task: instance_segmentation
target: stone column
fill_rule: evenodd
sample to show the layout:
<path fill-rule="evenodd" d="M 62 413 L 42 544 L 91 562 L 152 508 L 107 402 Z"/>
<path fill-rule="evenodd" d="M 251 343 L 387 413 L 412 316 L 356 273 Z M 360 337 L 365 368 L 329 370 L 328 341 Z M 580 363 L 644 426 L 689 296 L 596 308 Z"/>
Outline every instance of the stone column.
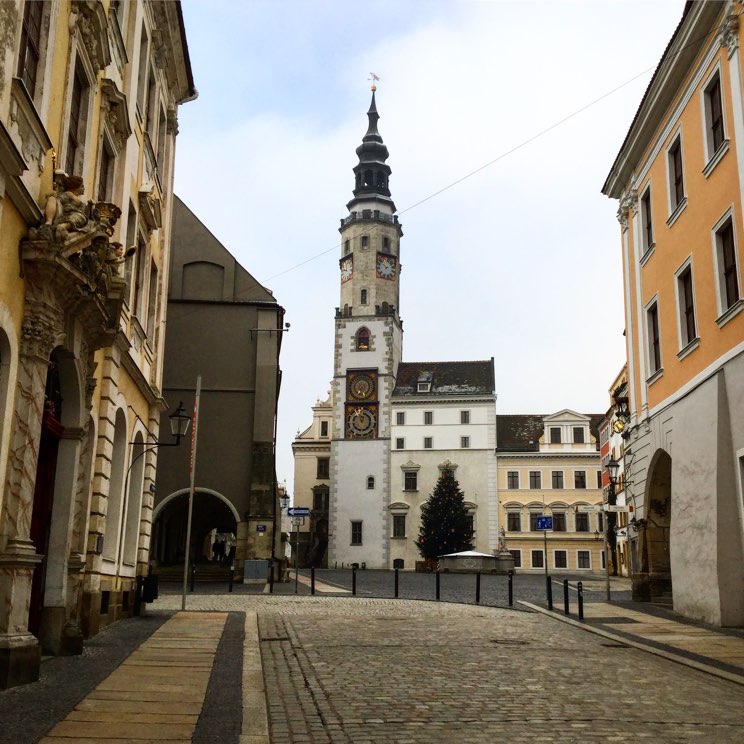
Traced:
<path fill-rule="evenodd" d="M 28 618 L 33 570 L 41 560 L 30 538 L 30 529 L 49 359 L 61 324 L 57 315 L 50 307 L 29 305 L 23 324 L 19 358 L 19 368 L 3 510 L 0 534 L 0 688 L 14 686 L 39 679 L 40 649 L 36 638 L 28 632 Z"/>

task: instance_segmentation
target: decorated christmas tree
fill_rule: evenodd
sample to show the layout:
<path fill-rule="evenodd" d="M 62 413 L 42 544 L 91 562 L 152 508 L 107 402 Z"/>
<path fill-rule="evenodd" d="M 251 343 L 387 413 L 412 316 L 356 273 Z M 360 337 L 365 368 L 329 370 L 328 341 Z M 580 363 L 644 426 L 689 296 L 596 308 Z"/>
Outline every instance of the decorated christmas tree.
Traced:
<path fill-rule="evenodd" d="M 423 558 L 427 560 L 436 560 L 438 556 L 473 549 L 471 522 L 464 500 L 464 496 L 452 471 L 445 468 L 442 472 L 433 492 L 421 510 L 421 522 L 417 547 Z"/>

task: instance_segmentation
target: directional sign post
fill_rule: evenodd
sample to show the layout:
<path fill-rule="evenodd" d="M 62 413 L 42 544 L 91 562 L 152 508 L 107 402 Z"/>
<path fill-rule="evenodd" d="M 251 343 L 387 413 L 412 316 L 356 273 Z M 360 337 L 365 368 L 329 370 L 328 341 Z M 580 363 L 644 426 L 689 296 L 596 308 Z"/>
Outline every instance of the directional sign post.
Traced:
<path fill-rule="evenodd" d="M 310 509 L 307 507 L 289 507 L 287 511 L 289 517 L 308 517 L 310 514 Z"/>
<path fill-rule="evenodd" d="M 295 550 L 292 557 L 294 562 L 295 570 L 295 594 L 298 594 L 298 569 L 299 547 L 299 527 L 304 523 L 304 519 L 310 515 L 310 509 L 307 507 L 288 507 L 287 512 L 288 516 L 292 517 L 292 523 L 295 529 Z"/>
<path fill-rule="evenodd" d="M 548 560 L 547 537 L 547 531 L 553 529 L 553 520 L 552 516 L 547 516 L 544 515 L 536 517 L 536 531 L 544 531 L 544 565 L 546 577 L 548 577 Z"/>
<path fill-rule="evenodd" d="M 626 505 L 618 505 L 604 504 L 604 512 L 624 513 L 628 513 L 630 508 Z"/>

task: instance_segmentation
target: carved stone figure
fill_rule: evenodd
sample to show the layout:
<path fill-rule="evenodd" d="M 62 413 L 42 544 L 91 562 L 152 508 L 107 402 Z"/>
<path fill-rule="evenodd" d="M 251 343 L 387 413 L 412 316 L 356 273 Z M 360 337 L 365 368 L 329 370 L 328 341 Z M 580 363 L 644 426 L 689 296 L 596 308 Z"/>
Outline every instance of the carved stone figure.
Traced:
<path fill-rule="evenodd" d="M 84 192 L 84 183 L 82 178 L 78 176 L 63 176 L 58 183 L 57 191 L 50 193 L 47 197 L 44 209 L 44 222 L 40 227 L 29 231 L 29 238 L 52 239 L 58 242 L 63 242 L 67 240 L 69 232 L 81 232 L 94 229 L 95 225 L 91 220 L 91 214 L 90 205 L 86 203 L 80 198 Z"/>
<path fill-rule="evenodd" d="M 503 552 L 507 550 L 506 543 L 506 535 L 504 527 L 502 526 L 499 531 L 498 544 L 498 548 L 499 552 Z"/>

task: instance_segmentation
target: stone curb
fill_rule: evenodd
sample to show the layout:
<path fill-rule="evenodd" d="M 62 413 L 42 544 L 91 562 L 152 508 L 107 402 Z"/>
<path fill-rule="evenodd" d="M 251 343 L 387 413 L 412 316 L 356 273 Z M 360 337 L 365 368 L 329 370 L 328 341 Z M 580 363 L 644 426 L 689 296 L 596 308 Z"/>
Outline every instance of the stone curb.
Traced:
<path fill-rule="evenodd" d="M 738 675 L 666 650 L 656 648 L 652 646 L 638 641 L 632 640 L 625 635 L 619 635 L 546 609 L 526 601 L 518 601 L 518 603 L 532 610 L 557 620 L 606 638 L 653 654 L 726 680 L 744 686 L 744 675 Z"/>

